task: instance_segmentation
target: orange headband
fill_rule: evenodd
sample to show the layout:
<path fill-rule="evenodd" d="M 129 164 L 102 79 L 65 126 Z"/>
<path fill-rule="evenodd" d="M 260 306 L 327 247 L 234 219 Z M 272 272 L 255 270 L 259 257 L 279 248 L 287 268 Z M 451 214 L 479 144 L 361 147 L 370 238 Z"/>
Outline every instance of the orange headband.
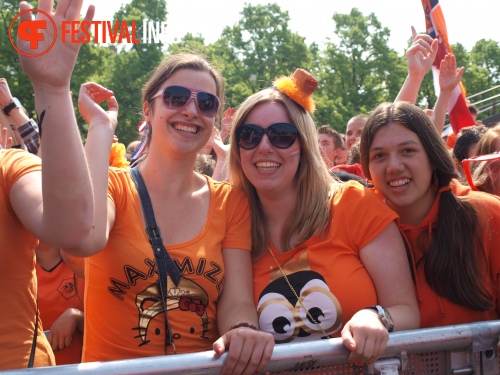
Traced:
<path fill-rule="evenodd" d="M 310 73 L 303 69 L 296 69 L 292 76 L 283 76 L 278 78 L 273 82 L 273 86 L 285 94 L 312 114 L 315 111 L 316 107 L 314 100 L 311 95 L 318 85 L 317 81 Z"/>

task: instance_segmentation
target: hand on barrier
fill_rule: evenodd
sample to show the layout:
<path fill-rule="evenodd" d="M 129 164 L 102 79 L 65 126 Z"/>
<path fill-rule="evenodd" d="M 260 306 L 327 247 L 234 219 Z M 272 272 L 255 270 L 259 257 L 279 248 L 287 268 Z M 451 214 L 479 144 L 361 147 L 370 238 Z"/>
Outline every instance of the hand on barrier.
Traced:
<path fill-rule="evenodd" d="M 228 355 L 222 371 L 222 375 L 237 374 L 253 374 L 257 372 L 262 372 L 267 365 L 271 358 L 274 346 L 274 339 L 271 334 L 255 330 L 245 327 L 241 327 L 229 331 L 217 340 L 213 345 L 216 356 L 221 356 L 229 348 Z"/>
<path fill-rule="evenodd" d="M 384 353 L 389 337 L 388 331 L 381 322 L 376 312 L 372 310 L 364 309 L 354 314 L 351 320 L 347 322 L 342 331 L 342 342 L 351 352 L 349 357 L 349 361 L 359 364 L 370 364 L 379 358 Z"/>

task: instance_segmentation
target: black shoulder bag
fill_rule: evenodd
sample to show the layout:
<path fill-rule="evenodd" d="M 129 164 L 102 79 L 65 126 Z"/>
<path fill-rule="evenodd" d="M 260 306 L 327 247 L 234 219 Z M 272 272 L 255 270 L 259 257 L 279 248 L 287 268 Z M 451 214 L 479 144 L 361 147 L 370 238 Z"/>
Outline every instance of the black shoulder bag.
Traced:
<path fill-rule="evenodd" d="M 159 229 L 156 224 L 153 208 L 143 179 L 137 166 L 130 169 L 131 175 L 136 185 L 141 202 L 142 208 L 146 223 L 146 231 L 156 260 L 159 283 L 159 288 L 165 315 L 165 353 L 167 353 L 167 346 L 172 345 L 175 353 L 176 349 L 173 341 L 173 337 L 168 320 L 167 309 L 166 305 L 167 295 L 166 289 L 167 283 L 167 273 L 177 287 L 181 277 L 180 271 L 169 255 L 163 243 Z"/>
<path fill-rule="evenodd" d="M 34 332 L 31 349 L 28 365 L 27 368 L 32 368 L 34 364 L 35 354 L 37 344 L 38 326 L 38 321 L 39 317 L 38 312 L 38 302 L 37 300 L 36 307 L 36 312 L 35 319 L 36 319 L 35 323 Z"/>

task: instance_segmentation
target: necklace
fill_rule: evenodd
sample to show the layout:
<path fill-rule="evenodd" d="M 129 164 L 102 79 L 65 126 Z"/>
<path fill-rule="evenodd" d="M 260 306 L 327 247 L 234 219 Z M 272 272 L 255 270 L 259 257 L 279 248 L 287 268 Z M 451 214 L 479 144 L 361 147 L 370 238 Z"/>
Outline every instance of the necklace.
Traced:
<path fill-rule="evenodd" d="M 281 272 L 286 282 L 294 295 L 297 299 L 299 303 L 300 306 L 305 310 L 307 315 L 311 321 L 312 322 L 316 325 L 319 330 L 323 333 L 326 338 L 331 338 L 331 336 L 325 332 L 318 322 L 315 320 L 309 311 L 304 304 L 302 300 L 298 295 L 288 279 L 287 276 L 284 271 L 281 267 L 278 261 L 272 251 L 270 247 L 269 246 L 268 250 L 275 263 Z"/>

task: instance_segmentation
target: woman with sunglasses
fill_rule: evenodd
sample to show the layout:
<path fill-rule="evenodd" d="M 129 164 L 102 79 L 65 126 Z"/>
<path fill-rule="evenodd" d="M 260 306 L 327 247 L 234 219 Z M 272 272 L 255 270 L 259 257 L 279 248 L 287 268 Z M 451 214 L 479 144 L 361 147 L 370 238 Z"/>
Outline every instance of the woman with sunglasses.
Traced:
<path fill-rule="evenodd" d="M 258 330 L 258 321 L 252 299 L 252 276 L 250 248 L 250 222 L 247 200 L 243 192 L 225 183 L 216 182 L 193 171 L 197 154 L 210 137 L 224 97 L 224 84 L 221 74 L 198 55 L 178 54 L 170 57 L 157 67 L 143 89 L 143 109 L 149 143 L 147 155 L 133 171 L 110 168 L 108 181 L 108 157 L 116 123 L 117 105 L 112 92 L 94 83 L 83 84 L 80 92 L 79 105 L 81 113 L 90 125 L 86 148 L 93 177 L 96 200 L 95 229 L 84 246 L 80 247 L 80 255 L 86 257 L 85 338 L 83 361 L 98 361 L 213 350 L 219 357 L 227 348 L 229 352 L 223 370 L 224 374 L 249 374 L 263 370 L 271 356 L 273 345 L 272 336 Z M 141 179 L 145 182 L 157 226 L 145 232 L 147 207 L 139 196 L 137 185 Z M 155 251 L 163 244 L 172 261 L 165 274 L 158 275 L 161 263 L 156 262 L 149 239 L 160 242 Z M 159 276 L 166 277 L 165 304 Z M 106 113 L 98 104 L 107 99 L 111 109 Z"/>
<path fill-rule="evenodd" d="M 500 241 L 500 200 L 492 195 L 473 191 L 459 184 L 451 157 L 429 117 L 419 108 L 409 103 L 399 102 L 381 104 L 371 113 L 361 138 L 361 162 L 366 176 L 373 182 L 375 190 L 400 217 L 399 226 L 407 239 L 410 249 L 408 254 L 412 264 L 416 291 L 419 303 L 421 320 L 420 324 L 422 328 L 496 319 L 500 317 L 499 293 L 500 255 L 498 248 Z"/>
<path fill-rule="evenodd" d="M 245 191 L 250 201 L 252 221 L 252 249 L 254 261 L 254 298 L 258 311 L 260 328 L 273 335 L 277 343 L 329 338 L 341 335 L 346 346 L 351 351 L 350 360 L 360 363 L 373 362 L 384 353 L 389 331 L 417 328 L 419 319 L 417 305 L 412 288 L 410 271 L 401 236 L 394 221 L 397 217 L 371 192 L 355 181 L 342 184 L 331 177 L 323 162 L 318 145 L 315 124 L 309 112 L 315 110 L 311 94 L 317 86 L 316 80 L 308 73 L 298 69 L 292 77 L 283 77 L 275 81 L 274 87 L 263 90 L 251 96 L 241 104 L 234 117 L 230 151 L 230 180 Z"/>

